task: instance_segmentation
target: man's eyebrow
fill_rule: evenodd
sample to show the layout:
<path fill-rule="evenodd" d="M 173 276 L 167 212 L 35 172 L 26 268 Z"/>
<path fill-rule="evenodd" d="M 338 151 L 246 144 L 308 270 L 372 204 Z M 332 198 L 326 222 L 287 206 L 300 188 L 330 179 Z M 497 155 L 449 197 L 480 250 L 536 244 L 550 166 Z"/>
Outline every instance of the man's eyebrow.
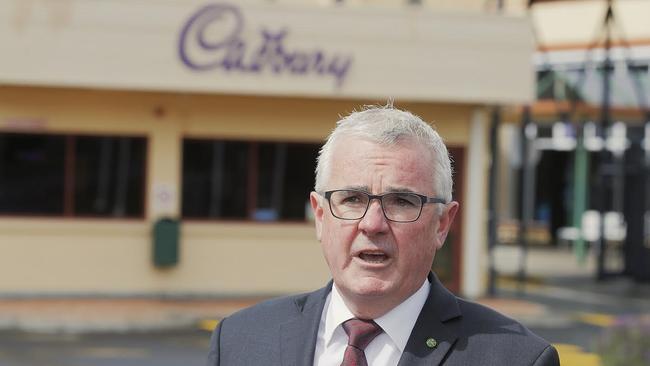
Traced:
<path fill-rule="evenodd" d="M 387 190 L 379 193 L 418 193 L 413 190 L 409 188 L 405 187 L 394 187 L 392 186 L 387 188 Z M 358 185 L 352 185 L 348 186 L 345 186 L 340 189 L 345 189 L 361 191 L 369 193 L 371 193 L 370 189 L 368 186 Z"/>
<path fill-rule="evenodd" d="M 368 192 L 369 194 L 370 190 L 368 186 L 356 185 L 348 185 L 350 186 L 345 186 L 342 188 L 340 189 L 351 190 L 355 190 L 367 192 Z"/>

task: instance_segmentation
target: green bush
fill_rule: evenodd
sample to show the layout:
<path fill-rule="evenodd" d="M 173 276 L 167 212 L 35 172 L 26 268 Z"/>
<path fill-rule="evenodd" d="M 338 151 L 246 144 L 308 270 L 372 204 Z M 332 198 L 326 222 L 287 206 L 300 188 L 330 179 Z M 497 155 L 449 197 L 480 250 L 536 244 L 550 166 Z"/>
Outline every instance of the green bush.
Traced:
<path fill-rule="evenodd" d="M 646 366 L 650 365 L 650 316 L 630 316 L 618 318 L 614 325 L 604 330 L 597 343 L 596 350 L 601 358 L 602 366 Z"/>

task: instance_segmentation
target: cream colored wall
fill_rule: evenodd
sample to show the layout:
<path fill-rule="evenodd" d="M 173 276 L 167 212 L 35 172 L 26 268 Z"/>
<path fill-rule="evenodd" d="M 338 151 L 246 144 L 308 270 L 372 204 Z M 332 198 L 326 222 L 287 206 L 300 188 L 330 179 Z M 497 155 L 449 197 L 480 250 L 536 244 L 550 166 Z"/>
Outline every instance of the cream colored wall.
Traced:
<path fill-rule="evenodd" d="M 539 45 L 555 47 L 561 46 L 568 47 L 585 48 L 595 41 L 595 37 L 599 36 L 601 48 L 603 44 L 604 34 L 602 30 L 607 8 L 607 2 L 599 0 L 588 0 L 584 1 L 561 1 L 536 4 L 532 9 L 531 14 L 536 30 Z M 650 1 L 644 0 L 626 0 L 624 1 L 612 1 L 616 24 L 612 29 L 613 42 L 618 42 L 622 40 L 636 44 L 650 44 L 650 27 L 648 27 L 648 14 L 650 14 Z"/>
<path fill-rule="evenodd" d="M 0 224 L 0 294 L 150 294 L 154 293 L 231 295 L 238 294 L 270 294 L 300 291 L 315 287 L 327 280 L 327 272 L 310 224 L 265 225 L 250 223 L 212 223 L 208 224 L 184 223 L 181 229 L 182 239 L 179 265 L 171 269 L 157 270 L 151 265 L 150 225 L 146 222 L 86 220 L 2 218 Z"/>
<path fill-rule="evenodd" d="M 335 121 L 341 116 L 371 104 L 384 104 L 386 101 L 352 101 L 276 98 L 223 97 L 204 96 L 188 96 L 183 102 L 183 133 L 187 136 L 239 137 L 246 136 L 253 139 L 288 140 L 322 142 L 335 125 Z M 447 143 L 462 145 L 467 142 L 468 130 L 468 122 L 472 109 L 463 105 L 414 103 L 395 101 L 396 106 L 413 112 L 434 125 L 445 138 Z"/>
<path fill-rule="evenodd" d="M 425 6 L 326 6 L 320 7 L 269 1 L 238 1 L 235 8 L 222 14 L 224 23 L 211 16 L 203 0 L 132 1 L 128 0 L 86 0 L 82 1 L 48 1 L 0 2 L 0 42 L 2 49 L 1 84 L 10 85 L 92 88 L 176 92 L 236 94 L 349 99 L 399 97 L 413 100 L 495 104 L 527 103 L 533 100 L 534 74 L 530 59 L 535 47 L 530 21 L 522 17 L 498 16 L 489 13 L 437 11 Z M 284 29 L 289 35 L 281 40 L 283 51 L 270 51 L 269 55 L 289 52 L 299 54 L 306 60 L 315 57 L 317 51 L 329 71 L 321 73 L 317 64 L 307 63 L 304 69 L 295 62 L 280 62 L 258 59 L 255 55 L 265 43 L 261 29 L 277 32 Z M 197 44 L 202 27 L 208 23 L 212 42 L 230 37 L 242 42 L 241 54 L 215 48 L 207 49 Z M 243 18 L 241 32 L 229 33 L 235 14 Z M 231 68 L 221 61 L 227 55 L 239 65 Z M 481 0 L 462 0 L 475 3 Z"/>
<path fill-rule="evenodd" d="M 163 215 L 178 216 L 179 208 L 181 145 L 183 136 L 320 142 L 329 133 L 339 115 L 347 113 L 369 101 L 353 101 L 247 97 L 20 87 L 0 87 L 0 131 L 21 131 L 84 134 L 131 134 L 149 137 L 146 214 L 144 219 L 115 220 L 29 217 L 0 217 L 0 295 L 85 294 L 157 294 L 242 295 L 287 293 L 309 290 L 322 285 L 329 277 L 310 223 L 266 223 L 211 221 L 185 221 L 181 228 L 180 263 L 173 268 L 161 270 L 152 265 L 150 232 L 153 221 Z M 434 121 L 449 145 L 466 145 L 472 107 L 459 105 L 439 105 L 420 103 L 398 103 L 397 106 L 411 110 L 429 121 Z M 161 186 L 176 193 L 176 199 L 169 203 L 159 202 L 156 195 Z"/>
<path fill-rule="evenodd" d="M 275 2 L 280 3 L 305 5 L 307 3 L 311 3 L 322 6 L 362 7 L 366 8 L 377 7 L 417 7 L 422 6 L 437 11 L 482 13 L 483 12 L 493 12 L 497 10 L 498 4 L 498 0 L 346 0 L 342 2 L 338 2 L 335 0 L 312 0 L 308 1 L 302 0 L 274 0 Z M 504 9 L 510 14 L 514 13 L 518 14 L 522 13 L 526 6 L 527 0 L 502 0 Z M 269 0 L 260 0 L 261 3 Z"/>

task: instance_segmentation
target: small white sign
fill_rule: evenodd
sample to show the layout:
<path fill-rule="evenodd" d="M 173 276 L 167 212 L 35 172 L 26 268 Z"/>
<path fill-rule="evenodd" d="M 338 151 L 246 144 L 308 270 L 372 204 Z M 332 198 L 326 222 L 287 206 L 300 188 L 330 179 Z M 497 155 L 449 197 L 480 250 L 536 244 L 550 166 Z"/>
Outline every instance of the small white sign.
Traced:
<path fill-rule="evenodd" d="M 152 214 L 153 217 L 166 216 L 177 216 L 176 208 L 177 192 L 175 185 L 169 183 L 161 182 L 159 183 L 154 183 L 153 191 Z"/>

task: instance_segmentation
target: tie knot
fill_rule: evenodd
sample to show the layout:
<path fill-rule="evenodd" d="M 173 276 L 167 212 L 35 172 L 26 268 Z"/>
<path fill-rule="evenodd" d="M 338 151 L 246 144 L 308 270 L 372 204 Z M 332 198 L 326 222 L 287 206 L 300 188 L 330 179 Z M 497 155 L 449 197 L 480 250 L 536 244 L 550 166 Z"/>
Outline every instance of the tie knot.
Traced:
<path fill-rule="evenodd" d="M 346 321 L 342 324 L 342 326 L 349 338 L 348 344 L 361 350 L 364 350 L 371 341 L 383 331 L 373 320 L 367 320 L 354 318 Z"/>

